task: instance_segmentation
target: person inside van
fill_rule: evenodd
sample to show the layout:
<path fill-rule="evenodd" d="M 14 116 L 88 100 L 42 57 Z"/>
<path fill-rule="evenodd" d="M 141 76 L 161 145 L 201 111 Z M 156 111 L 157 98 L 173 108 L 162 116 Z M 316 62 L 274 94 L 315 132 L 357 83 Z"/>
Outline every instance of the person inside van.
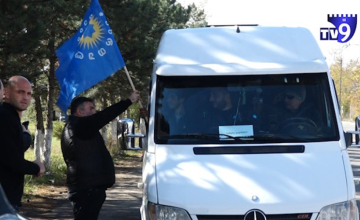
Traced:
<path fill-rule="evenodd" d="M 163 120 L 160 124 L 162 128 L 160 129 L 171 135 L 186 134 L 198 132 L 198 125 L 199 125 L 198 121 L 200 117 L 200 113 L 194 108 L 186 108 L 185 103 L 189 97 L 189 92 L 184 89 L 169 89 L 166 93 L 165 97 L 166 109 L 163 116 L 159 116 Z"/>
<path fill-rule="evenodd" d="M 169 125 L 169 133 L 172 134 L 176 134 L 183 133 L 186 131 L 187 127 L 187 123 L 185 113 L 184 103 L 185 99 L 185 95 L 180 91 L 171 90 L 168 94 L 166 100 L 167 105 L 169 110 L 169 113 L 167 121 Z"/>
<path fill-rule="evenodd" d="M 296 125 L 296 122 L 301 123 L 306 123 L 313 127 L 317 129 L 323 126 L 320 114 L 317 110 L 315 106 L 305 102 L 306 98 L 306 91 L 305 86 L 299 85 L 297 86 L 288 87 L 285 92 L 284 102 L 285 110 L 283 114 L 283 123 L 290 123 L 292 120 Z"/>
<path fill-rule="evenodd" d="M 210 89 L 210 93 L 209 100 L 211 107 L 210 111 L 208 111 L 207 115 L 207 119 L 210 124 L 209 128 L 210 127 L 215 128 L 219 126 L 231 125 L 235 125 L 242 124 L 243 120 L 239 104 L 239 99 L 236 105 L 234 104 L 230 93 L 226 87 L 215 87 Z"/>

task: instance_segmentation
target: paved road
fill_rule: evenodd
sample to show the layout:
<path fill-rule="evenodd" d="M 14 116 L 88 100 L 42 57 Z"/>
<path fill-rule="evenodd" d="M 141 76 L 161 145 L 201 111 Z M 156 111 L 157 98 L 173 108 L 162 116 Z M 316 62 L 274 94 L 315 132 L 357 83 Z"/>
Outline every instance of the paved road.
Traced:
<path fill-rule="evenodd" d="M 351 147 L 346 151 L 348 151 L 350 158 L 350 160 L 352 167 L 354 178 L 359 178 L 360 180 L 360 148 L 355 147 Z M 350 130 L 354 130 L 355 126 L 354 122 L 343 122 L 343 127 L 345 131 Z M 360 184 L 359 184 L 355 186 L 356 188 L 356 195 L 357 203 L 360 210 Z"/>
<path fill-rule="evenodd" d="M 142 195 L 142 191 L 137 188 L 137 183 L 141 181 L 141 167 L 142 169 L 140 158 L 136 158 L 130 163 L 122 163 L 120 162 L 119 166 L 116 166 L 116 184 L 106 192 L 107 196 L 106 200 L 101 210 L 98 220 L 113 220 L 117 219 L 130 220 L 140 220 L 140 208 Z M 67 200 L 65 194 L 58 198 L 63 200 L 62 204 L 50 213 L 41 214 L 43 215 L 38 218 L 31 218 L 31 220 L 58 219 L 65 220 L 69 220 L 73 219 L 72 209 L 69 201 Z"/>
<path fill-rule="evenodd" d="M 350 161 L 352 166 L 354 178 L 356 178 L 360 179 L 360 148 L 348 148 L 348 152 L 350 157 Z M 359 209 L 360 209 L 360 184 L 359 184 L 355 186 L 356 188 L 356 197 Z"/>

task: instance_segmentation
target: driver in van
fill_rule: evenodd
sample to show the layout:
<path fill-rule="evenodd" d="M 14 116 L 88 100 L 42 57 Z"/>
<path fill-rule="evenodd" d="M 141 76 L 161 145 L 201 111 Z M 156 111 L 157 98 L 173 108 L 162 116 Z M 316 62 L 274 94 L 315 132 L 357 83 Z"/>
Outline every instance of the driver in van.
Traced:
<path fill-rule="evenodd" d="M 318 128 L 319 128 L 323 125 L 320 114 L 316 109 L 316 107 L 308 103 L 304 103 L 304 102 L 306 98 L 306 91 L 305 87 L 301 85 L 302 86 L 295 86 L 287 88 L 285 92 L 285 97 L 284 102 L 286 110 L 284 114 L 284 120 L 292 118 L 303 118 L 308 119 L 314 122 L 317 127 Z"/>

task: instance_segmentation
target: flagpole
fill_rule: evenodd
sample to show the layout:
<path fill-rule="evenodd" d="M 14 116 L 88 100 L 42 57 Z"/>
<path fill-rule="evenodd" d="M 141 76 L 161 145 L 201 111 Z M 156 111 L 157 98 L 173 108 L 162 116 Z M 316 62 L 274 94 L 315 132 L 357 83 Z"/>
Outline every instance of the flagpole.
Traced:
<path fill-rule="evenodd" d="M 126 66 L 125 64 L 124 68 L 128 79 L 130 83 L 133 90 L 134 92 L 136 90 L 131 78 L 129 73 L 126 67 Z M 140 108 L 144 108 L 143 107 L 141 103 L 141 101 L 139 101 L 139 104 Z"/>
<path fill-rule="evenodd" d="M 126 66 L 125 64 L 124 69 L 125 71 L 128 79 L 133 90 L 134 91 L 136 90 L 131 78 L 129 73 L 126 67 Z M 144 119 L 145 123 L 145 125 L 148 125 L 148 119 L 146 116 Z M 140 100 L 139 99 L 139 104 L 140 108 L 144 108 L 143 107 Z M 141 123 L 141 118 L 140 120 L 140 125 Z"/>

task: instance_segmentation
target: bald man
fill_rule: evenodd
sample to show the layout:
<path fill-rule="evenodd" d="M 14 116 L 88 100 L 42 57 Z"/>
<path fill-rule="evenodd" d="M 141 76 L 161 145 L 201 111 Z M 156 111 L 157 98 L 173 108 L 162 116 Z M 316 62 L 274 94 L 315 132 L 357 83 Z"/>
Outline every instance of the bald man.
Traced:
<path fill-rule="evenodd" d="M 24 180 L 24 175 L 27 174 L 38 176 L 42 176 L 45 171 L 44 165 L 40 161 L 31 162 L 24 159 L 24 149 L 23 128 L 20 120 L 22 112 L 26 110 L 31 101 L 32 89 L 30 82 L 25 77 L 19 76 L 13 76 L 8 81 L 8 83 L 4 91 L 5 96 L 4 101 L 0 109 L 0 182 L 9 201 L 17 211 L 21 205 L 21 198 L 23 194 Z"/>

